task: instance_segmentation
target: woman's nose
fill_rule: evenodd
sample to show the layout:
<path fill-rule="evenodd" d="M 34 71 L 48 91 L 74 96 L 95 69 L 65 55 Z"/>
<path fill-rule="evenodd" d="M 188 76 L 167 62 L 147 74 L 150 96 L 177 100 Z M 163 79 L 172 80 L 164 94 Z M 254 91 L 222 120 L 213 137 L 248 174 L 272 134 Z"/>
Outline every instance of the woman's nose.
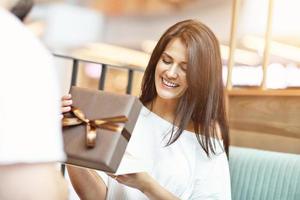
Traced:
<path fill-rule="evenodd" d="M 177 64 L 174 63 L 174 64 L 169 67 L 166 73 L 167 77 L 170 78 L 174 78 L 172 79 L 177 78 L 178 75 L 177 70 L 178 66 L 177 68 Z"/>

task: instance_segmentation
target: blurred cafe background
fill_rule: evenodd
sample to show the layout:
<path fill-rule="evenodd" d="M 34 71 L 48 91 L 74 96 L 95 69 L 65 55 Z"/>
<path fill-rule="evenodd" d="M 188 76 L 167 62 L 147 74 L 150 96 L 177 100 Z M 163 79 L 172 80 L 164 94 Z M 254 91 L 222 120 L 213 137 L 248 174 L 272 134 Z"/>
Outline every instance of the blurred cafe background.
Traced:
<path fill-rule="evenodd" d="M 223 64 L 224 84 L 227 89 L 227 106 L 230 125 L 231 144 L 235 146 L 295 154 L 300 154 L 300 27 L 298 23 L 300 19 L 300 1 L 295 0 L 167 0 L 44 0 L 37 3 L 25 22 L 41 39 L 55 56 L 56 66 L 59 73 L 62 89 L 62 93 L 67 93 L 71 83 L 88 88 L 103 89 L 109 91 L 139 95 L 142 76 L 152 50 L 165 29 L 178 21 L 191 18 L 199 20 L 209 26 L 219 39 Z"/>
<path fill-rule="evenodd" d="M 300 153 L 300 27 L 295 23 L 300 20 L 300 2 L 295 0 L 236 0 L 232 1 L 222 0 L 56 0 L 43 0 L 35 5 L 26 22 L 56 56 L 56 66 L 59 73 L 63 94 L 69 90 L 72 72 L 73 60 L 59 57 L 63 55 L 94 62 L 78 62 L 76 84 L 83 87 L 96 88 L 103 84 L 102 89 L 126 94 L 128 82 L 128 67 L 132 68 L 130 94 L 139 95 L 142 76 L 152 50 L 160 36 L 166 28 L 178 21 L 190 18 L 197 19 L 208 25 L 214 32 L 220 41 L 224 75 L 224 83 L 227 87 L 228 103 L 228 112 L 231 125 L 231 142 L 238 145 L 292 153 Z M 101 64 L 96 63 L 108 63 L 104 71 Z M 103 72 L 102 83 L 98 80 Z"/>

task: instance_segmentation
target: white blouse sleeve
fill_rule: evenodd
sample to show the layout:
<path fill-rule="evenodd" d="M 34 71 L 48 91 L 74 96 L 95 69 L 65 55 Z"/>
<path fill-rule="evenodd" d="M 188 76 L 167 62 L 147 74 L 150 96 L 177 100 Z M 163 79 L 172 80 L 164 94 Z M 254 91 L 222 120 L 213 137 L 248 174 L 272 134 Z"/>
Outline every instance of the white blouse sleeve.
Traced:
<path fill-rule="evenodd" d="M 223 153 L 212 157 L 212 161 L 211 159 L 210 163 L 206 166 L 212 168 L 206 170 L 205 178 L 203 178 L 203 173 L 196 173 L 196 175 L 193 187 L 193 191 L 191 195 L 188 199 L 191 200 L 231 200 L 231 194 L 230 179 L 228 161 L 225 153 Z"/>

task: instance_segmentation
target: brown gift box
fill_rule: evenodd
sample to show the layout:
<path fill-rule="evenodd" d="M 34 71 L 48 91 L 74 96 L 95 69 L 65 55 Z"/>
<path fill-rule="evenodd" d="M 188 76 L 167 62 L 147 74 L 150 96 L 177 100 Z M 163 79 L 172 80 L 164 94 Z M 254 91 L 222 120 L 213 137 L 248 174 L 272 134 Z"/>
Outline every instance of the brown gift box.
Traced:
<path fill-rule="evenodd" d="M 120 163 L 140 112 L 142 105 L 140 101 L 135 96 L 117 94 L 101 91 L 82 88 L 73 86 L 71 89 L 73 104 L 73 108 L 79 108 L 84 114 L 86 119 L 93 120 L 113 117 L 123 115 L 129 120 L 124 123 L 115 123 L 120 127 L 120 131 L 114 131 L 103 128 L 96 128 L 96 138 L 94 147 L 88 147 L 86 143 L 87 131 L 87 127 L 86 123 L 72 126 L 64 126 L 63 131 L 63 135 L 65 151 L 67 155 L 67 161 L 66 163 L 79 166 L 96 169 L 112 173 L 115 173 Z M 72 118 L 77 117 L 72 113 L 67 113 L 63 118 Z"/>

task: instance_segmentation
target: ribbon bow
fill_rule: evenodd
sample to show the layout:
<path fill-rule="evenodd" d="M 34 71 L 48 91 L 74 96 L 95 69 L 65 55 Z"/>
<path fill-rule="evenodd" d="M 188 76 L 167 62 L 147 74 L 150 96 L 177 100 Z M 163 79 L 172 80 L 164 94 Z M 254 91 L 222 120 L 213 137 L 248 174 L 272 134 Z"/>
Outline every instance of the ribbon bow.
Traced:
<path fill-rule="evenodd" d="M 67 126 L 72 126 L 76 125 L 85 124 L 86 126 L 86 143 L 87 147 L 93 148 L 95 146 L 97 134 L 96 130 L 97 128 L 101 128 L 112 131 L 116 132 L 120 132 L 122 129 L 117 123 L 124 123 L 128 121 L 128 118 L 125 116 L 118 116 L 107 118 L 92 120 L 87 119 L 84 114 L 80 109 L 73 107 L 72 106 L 71 111 L 75 116 L 75 117 L 68 118 L 64 116 L 63 120 L 62 122 L 64 127 Z"/>

